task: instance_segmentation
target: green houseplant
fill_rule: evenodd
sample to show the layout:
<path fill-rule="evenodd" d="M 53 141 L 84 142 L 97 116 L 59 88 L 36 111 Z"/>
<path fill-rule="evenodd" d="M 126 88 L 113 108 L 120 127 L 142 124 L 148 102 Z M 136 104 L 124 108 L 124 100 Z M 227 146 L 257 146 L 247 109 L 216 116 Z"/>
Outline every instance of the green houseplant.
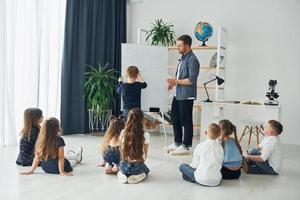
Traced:
<path fill-rule="evenodd" d="M 118 73 L 114 68 L 113 70 L 107 62 L 104 66 L 99 63 L 96 68 L 90 65 L 86 65 L 88 66 L 87 70 L 84 75 L 84 85 L 85 97 L 87 105 L 89 112 L 89 124 L 90 130 L 101 130 L 101 131 L 105 130 L 108 117 L 111 115 L 111 108 L 115 103 L 114 99 L 114 95 L 118 82 Z M 101 126 L 99 128 L 99 121 Z"/>
<path fill-rule="evenodd" d="M 171 46 L 176 44 L 176 39 L 175 41 L 176 36 L 175 35 L 175 31 L 173 30 L 174 26 L 174 25 L 170 23 L 166 23 L 161 19 L 157 19 L 153 24 L 152 22 L 151 30 L 146 33 L 146 41 L 148 42 L 150 39 L 151 37 L 151 45 L 156 45 Z"/>

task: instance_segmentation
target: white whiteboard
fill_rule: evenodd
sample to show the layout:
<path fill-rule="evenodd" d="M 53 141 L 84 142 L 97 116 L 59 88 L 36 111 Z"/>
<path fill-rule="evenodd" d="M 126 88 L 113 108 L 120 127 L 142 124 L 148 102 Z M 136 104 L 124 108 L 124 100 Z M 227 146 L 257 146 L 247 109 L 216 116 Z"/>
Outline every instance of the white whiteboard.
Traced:
<path fill-rule="evenodd" d="M 168 50 L 166 47 L 158 46 L 141 45 L 124 43 L 122 46 L 122 77 L 126 77 L 126 70 L 128 66 L 133 65 L 138 67 L 141 72 L 141 74 L 147 84 L 147 88 L 142 90 L 141 101 L 141 107 L 143 111 L 149 111 L 150 107 L 159 107 L 161 112 L 168 112 L 168 94 L 167 85 L 166 81 L 168 77 Z"/>

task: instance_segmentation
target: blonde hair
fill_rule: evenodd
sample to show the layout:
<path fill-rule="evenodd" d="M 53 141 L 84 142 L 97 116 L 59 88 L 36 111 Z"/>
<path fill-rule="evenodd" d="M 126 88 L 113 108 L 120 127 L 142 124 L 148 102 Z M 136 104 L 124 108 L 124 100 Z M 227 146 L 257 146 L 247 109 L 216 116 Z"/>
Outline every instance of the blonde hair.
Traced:
<path fill-rule="evenodd" d="M 28 141 L 30 140 L 32 128 L 35 127 L 39 129 L 40 129 L 39 120 L 43 117 L 42 110 L 41 110 L 37 108 L 29 108 L 24 111 L 24 124 L 22 129 L 20 133 L 22 138 L 26 137 L 28 140 Z"/>
<path fill-rule="evenodd" d="M 214 140 L 218 138 L 220 135 L 221 130 L 219 126 L 215 123 L 213 123 L 209 125 L 208 130 L 208 134 L 209 138 Z"/>
<path fill-rule="evenodd" d="M 135 66 L 129 66 L 127 69 L 127 74 L 129 78 L 137 78 L 139 71 L 139 69 Z"/>
<path fill-rule="evenodd" d="M 121 152 L 121 156 L 122 160 L 128 161 L 135 160 L 139 161 L 143 161 L 143 150 L 145 138 L 144 139 L 144 134 L 143 123 L 144 115 L 140 108 L 135 108 L 131 110 L 130 110 L 124 131 L 123 142 L 122 141 Z"/>
<path fill-rule="evenodd" d="M 102 153 L 106 151 L 108 149 L 109 143 L 112 139 L 117 140 L 118 140 L 121 132 L 124 128 L 125 127 L 125 123 L 124 119 L 123 119 L 119 117 L 112 117 L 110 120 L 108 129 L 107 130 L 103 139 L 103 141 L 101 147 L 101 151 Z"/>
<path fill-rule="evenodd" d="M 59 148 L 58 146 L 59 140 L 60 124 L 58 119 L 54 118 L 50 118 L 46 120 L 45 120 L 42 126 L 36 145 L 36 153 L 41 160 L 46 160 L 53 159 L 57 158 L 58 154 L 58 150 Z"/>

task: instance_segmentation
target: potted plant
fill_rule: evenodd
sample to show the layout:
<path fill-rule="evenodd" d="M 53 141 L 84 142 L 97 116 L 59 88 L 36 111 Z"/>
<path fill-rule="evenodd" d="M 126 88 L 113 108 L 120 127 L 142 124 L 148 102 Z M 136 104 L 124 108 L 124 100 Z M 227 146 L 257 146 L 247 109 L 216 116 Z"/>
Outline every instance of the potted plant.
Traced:
<path fill-rule="evenodd" d="M 155 45 L 172 46 L 176 44 L 176 39 L 175 41 L 176 36 L 175 35 L 175 31 L 173 30 L 174 26 L 174 25 L 170 23 L 166 23 L 161 19 L 159 19 L 152 23 L 151 30 L 146 33 L 146 41 L 150 40 L 151 37 L 151 45 Z"/>
<path fill-rule="evenodd" d="M 118 73 L 114 68 L 113 70 L 107 62 L 104 66 L 98 63 L 97 68 L 87 64 L 88 68 L 84 75 L 84 85 L 85 97 L 87 105 L 89 112 L 89 127 L 91 131 L 97 130 L 104 131 L 106 127 L 107 122 L 112 112 L 110 108 L 115 105 L 114 95 L 118 82 Z M 100 122 L 100 127 L 98 126 Z"/>

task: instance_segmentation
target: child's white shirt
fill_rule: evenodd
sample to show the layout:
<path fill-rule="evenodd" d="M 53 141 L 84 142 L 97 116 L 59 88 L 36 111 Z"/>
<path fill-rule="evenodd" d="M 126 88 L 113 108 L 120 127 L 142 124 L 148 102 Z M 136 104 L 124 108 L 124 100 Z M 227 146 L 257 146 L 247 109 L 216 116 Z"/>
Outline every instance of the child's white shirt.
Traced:
<path fill-rule="evenodd" d="M 219 185 L 220 182 L 222 178 L 221 171 L 224 155 L 222 146 L 215 140 L 209 139 L 206 140 L 206 141 L 202 143 L 197 145 L 196 149 L 194 150 L 192 163 L 189 165 L 193 168 L 196 169 L 194 173 L 195 180 L 200 184 L 210 186 L 214 186 Z"/>
<path fill-rule="evenodd" d="M 260 142 L 259 146 L 261 149 L 261 153 L 260 157 L 265 161 L 268 161 L 270 165 L 276 173 L 279 173 L 282 163 L 282 150 L 281 143 L 279 137 L 280 136 L 265 136 L 261 143 Z"/>

